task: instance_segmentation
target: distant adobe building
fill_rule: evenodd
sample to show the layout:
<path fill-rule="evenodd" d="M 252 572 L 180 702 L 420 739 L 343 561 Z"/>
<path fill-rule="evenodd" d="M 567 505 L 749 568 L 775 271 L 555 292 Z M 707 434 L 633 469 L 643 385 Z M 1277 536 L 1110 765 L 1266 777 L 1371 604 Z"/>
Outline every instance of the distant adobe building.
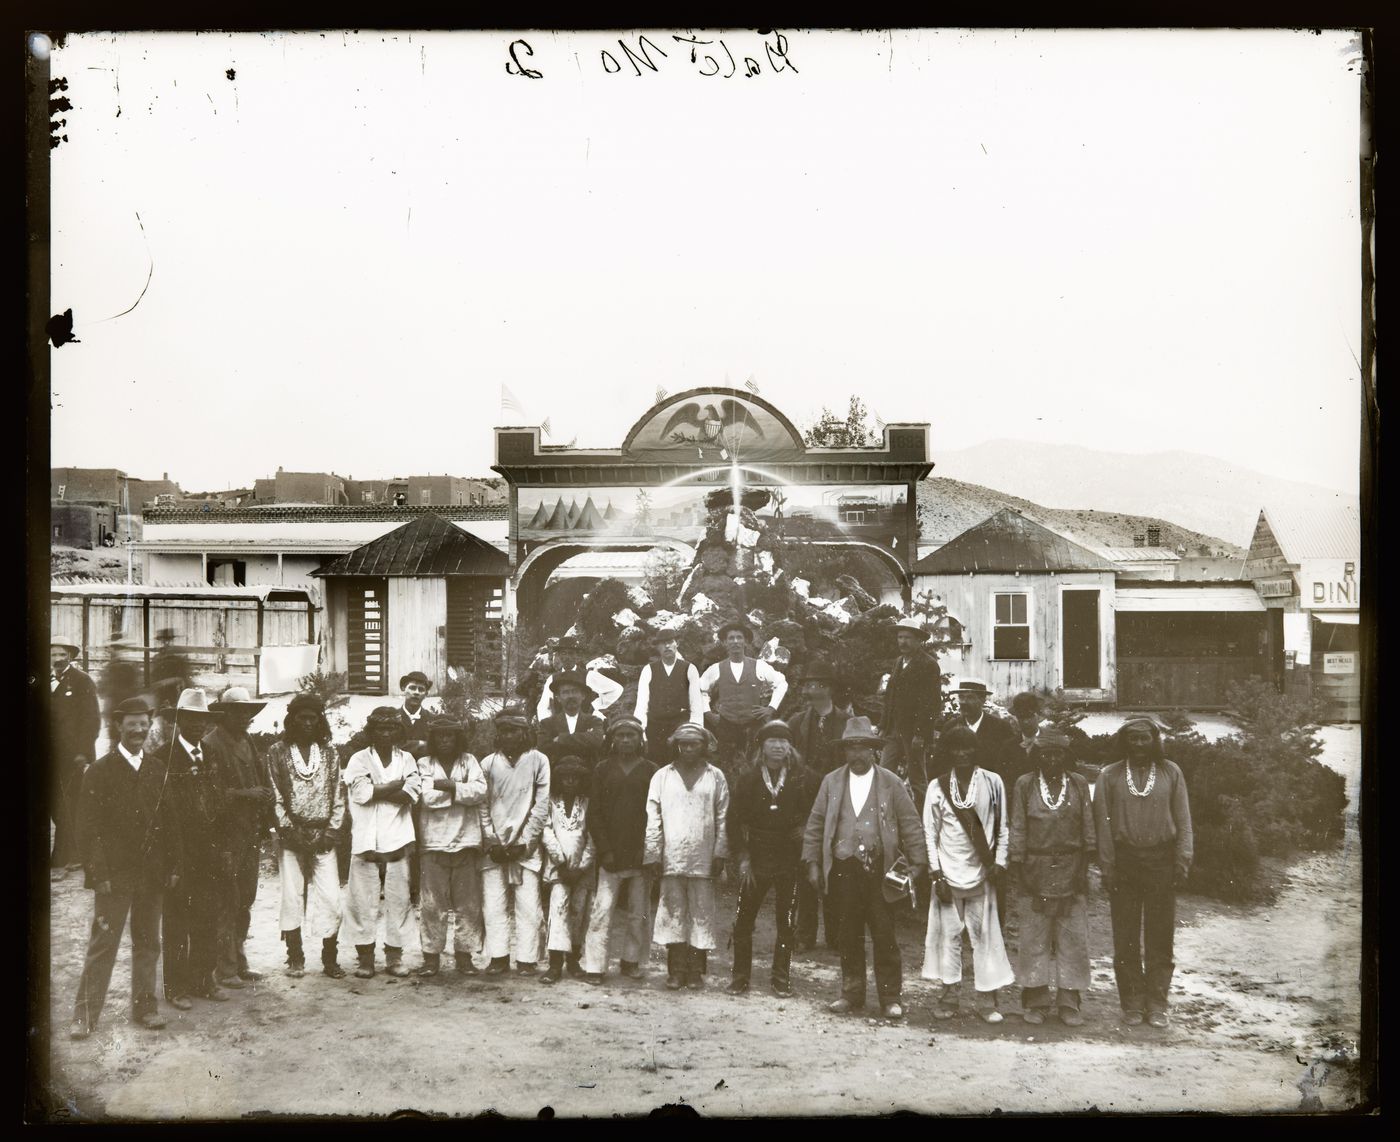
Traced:
<path fill-rule="evenodd" d="M 359 480 L 327 472 L 291 472 L 279 467 L 275 477 L 256 479 L 250 504 L 317 504 L 333 506 L 381 505 L 403 507 L 481 507 L 507 503 L 507 495 L 500 482 L 442 474 Z"/>
<path fill-rule="evenodd" d="M 139 514 L 144 507 L 161 501 L 173 502 L 184 494 L 165 472 L 160 480 L 146 480 L 130 477 L 119 469 L 61 467 L 51 469 L 50 543 L 56 546 L 91 548 L 114 545 L 118 540 L 139 536 Z"/>

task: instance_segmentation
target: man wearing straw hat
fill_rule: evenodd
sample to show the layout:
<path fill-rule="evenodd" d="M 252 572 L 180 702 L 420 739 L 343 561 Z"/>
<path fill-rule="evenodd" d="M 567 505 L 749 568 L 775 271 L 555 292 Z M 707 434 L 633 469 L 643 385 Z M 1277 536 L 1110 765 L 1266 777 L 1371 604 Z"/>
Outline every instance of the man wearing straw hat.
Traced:
<path fill-rule="evenodd" d="M 79 646 L 56 638 L 51 641 L 51 659 L 49 731 L 49 766 L 52 777 L 51 816 L 55 829 L 50 863 L 53 879 L 62 879 L 68 870 L 81 867 L 80 854 L 75 841 L 75 810 L 85 767 L 93 761 L 101 722 L 96 685 L 88 675 L 72 663 L 81 654 Z"/>
<path fill-rule="evenodd" d="M 701 675 L 699 687 L 705 710 L 704 725 L 719 743 L 721 759 L 731 767 L 747 756 L 753 734 L 763 725 L 774 718 L 786 695 L 788 683 L 783 674 L 750 654 L 753 638 L 752 628 L 744 621 L 736 619 L 727 622 L 718 629 L 716 636 L 726 653 L 726 658 L 712 665 Z"/>
<path fill-rule="evenodd" d="M 868 927 L 873 945 L 876 987 L 883 1016 L 893 1019 L 902 1018 L 902 963 L 884 883 L 899 863 L 908 868 L 908 877 L 916 881 L 927 870 L 928 856 L 918 814 L 903 781 L 896 773 L 875 764 L 877 752 L 887 742 L 875 733 L 868 718 L 857 716 L 847 721 L 841 741 L 846 763 L 823 778 L 805 828 L 802 855 L 813 890 L 830 895 L 839 913 L 843 994 L 827 1008 L 837 1014 L 863 1009 L 867 988 L 865 938 Z"/>
<path fill-rule="evenodd" d="M 110 713 L 115 743 L 112 751 L 92 764 L 84 776 L 78 811 L 80 837 L 86 856 L 86 886 L 94 891 L 94 913 L 86 958 L 78 986 L 70 1032 L 73 1039 L 86 1039 L 98 1023 L 128 917 L 131 925 L 132 967 L 132 1021 L 152 1031 L 166 1026 L 158 1011 L 156 980 L 164 893 L 177 885 L 180 851 L 169 808 L 164 760 L 144 753 L 153 713 L 142 698 L 128 698 Z"/>
<path fill-rule="evenodd" d="M 916 804 L 920 804 L 927 784 L 926 755 L 936 736 L 936 725 L 942 711 L 941 673 L 937 660 L 924 650 L 930 633 L 914 618 L 904 618 L 895 623 L 895 637 L 899 655 L 891 668 L 884 696 L 884 709 L 880 724 L 885 741 L 880 761 L 882 767 L 901 776 L 908 784 Z"/>
<path fill-rule="evenodd" d="M 254 700 L 244 687 L 230 687 L 210 707 L 218 722 L 200 743 L 214 747 L 215 777 L 222 786 L 227 808 L 233 860 L 233 895 L 229 900 L 221 931 L 217 975 L 221 986 L 236 990 L 263 977 L 249 967 L 244 950 L 250 924 L 251 909 L 256 898 L 262 839 L 274 822 L 274 794 L 267 768 L 248 733 L 248 726 L 267 703 Z"/>

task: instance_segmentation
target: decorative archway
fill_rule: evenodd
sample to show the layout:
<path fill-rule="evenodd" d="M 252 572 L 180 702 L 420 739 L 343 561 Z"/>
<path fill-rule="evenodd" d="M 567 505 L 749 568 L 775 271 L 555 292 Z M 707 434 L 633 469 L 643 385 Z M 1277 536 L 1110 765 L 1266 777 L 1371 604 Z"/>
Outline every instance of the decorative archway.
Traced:
<path fill-rule="evenodd" d="M 562 539 L 548 542 L 533 548 L 519 563 L 511 578 L 512 612 L 523 610 L 528 614 L 538 593 L 542 591 L 552 572 L 573 556 L 591 551 L 647 551 L 660 547 L 674 551 L 688 561 L 694 560 L 695 546 L 671 537 L 641 537 L 589 538 L 581 537 L 576 539 Z"/>

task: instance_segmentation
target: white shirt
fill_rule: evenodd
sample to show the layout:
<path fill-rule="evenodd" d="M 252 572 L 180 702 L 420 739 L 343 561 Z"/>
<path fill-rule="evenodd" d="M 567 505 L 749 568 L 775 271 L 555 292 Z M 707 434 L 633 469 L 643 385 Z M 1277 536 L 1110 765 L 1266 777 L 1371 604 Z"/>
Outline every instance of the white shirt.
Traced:
<path fill-rule="evenodd" d="M 196 755 L 195 750 L 201 748 L 191 743 L 181 735 L 177 733 L 177 739 L 188 755 L 193 759 Z M 202 760 L 202 749 L 198 756 Z"/>
<path fill-rule="evenodd" d="M 857 816 L 863 811 L 872 787 L 875 767 L 873 766 L 863 775 L 858 775 L 852 771 L 848 773 L 849 790 L 852 806 Z"/>
<path fill-rule="evenodd" d="M 135 771 L 139 773 L 143 759 L 143 751 L 138 750 L 134 755 L 128 752 L 122 744 L 118 741 L 117 748 L 119 752 Z"/>
<path fill-rule="evenodd" d="M 569 715 L 566 711 L 563 715 L 567 733 L 573 735 L 576 731 L 577 725 L 580 715 Z"/>
<path fill-rule="evenodd" d="M 972 732 L 976 733 L 985 715 L 985 712 L 979 714 L 975 722 L 971 721 L 964 717 L 964 723 Z"/>
<path fill-rule="evenodd" d="M 935 875 L 940 872 L 953 889 L 970 890 L 981 884 L 986 874 L 973 843 L 958 820 L 953 807 L 943 795 L 940 781 L 929 781 L 924 808 L 923 820 L 931 867 Z M 998 774 L 975 767 L 967 789 L 958 791 L 960 799 L 972 801 L 972 807 L 983 825 L 988 846 L 999 866 L 1006 868 L 1009 842 L 1009 825 L 1004 784 Z M 1000 829 L 994 832 L 998 814 L 996 806 L 1000 806 Z"/>
<path fill-rule="evenodd" d="M 420 796 L 422 782 L 416 761 L 408 752 L 394 747 L 388 767 L 383 765 L 376 750 L 370 746 L 351 757 L 341 778 L 347 789 L 352 828 L 352 853 L 372 852 L 385 853 L 392 852 L 415 840 L 413 809 Z M 404 779 L 403 791 L 409 795 L 409 803 L 373 799 L 374 786 Z"/>
<path fill-rule="evenodd" d="M 601 716 L 623 693 L 624 686 L 598 671 L 590 669 L 586 673 L 586 683 L 594 692 L 596 697 L 592 705 L 593 712 Z M 553 714 L 553 700 L 552 683 L 555 675 L 551 674 L 547 680 L 537 707 L 537 719 L 541 721 Z"/>
<path fill-rule="evenodd" d="M 755 673 L 758 681 L 772 687 L 768 705 L 776 711 L 780 707 L 788 689 L 788 683 L 785 677 L 766 662 L 755 659 Z M 732 676 L 736 682 L 741 680 L 745 662 L 734 663 L 726 659 L 709 667 L 699 679 L 699 688 L 704 710 L 711 710 L 709 695 L 710 691 L 719 680 L 721 667 L 728 665 Z"/>
<path fill-rule="evenodd" d="M 700 675 L 694 664 L 687 662 L 688 702 L 688 714 L 687 721 L 698 724 L 703 723 L 703 704 L 700 689 Z M 650 663 L 643 667 L 639 679 L 634 714 L 637 719 L 646 725 L 649 711 L 649 694 L 652 676 Z M 668 678 L 681 661 L 679 657 L 668 667 L 663 661 L 662 666 Z"/>

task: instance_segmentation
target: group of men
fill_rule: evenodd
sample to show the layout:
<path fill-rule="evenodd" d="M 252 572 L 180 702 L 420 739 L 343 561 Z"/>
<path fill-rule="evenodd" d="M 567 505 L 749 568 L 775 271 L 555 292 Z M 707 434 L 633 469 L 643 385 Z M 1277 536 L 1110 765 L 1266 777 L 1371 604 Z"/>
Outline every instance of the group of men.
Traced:
<path fill-rule="evenodd" d="M 432 682 L 417 671 L 401 679 L 404 705 L 376 708 L 343 757 L 335 750 L 321 701 L 307 693 L 292 698 L 280 737 L 261 758 L 246 731 L 261 704 L 232 689 L 215 702 L 187 687 L 170 710 L 171 740 L 148 753 L 151 708 L 133 698 L 111 709 L 113 750 L 90 764 L 96 733 L 65 761 L 78 788 L 78 844 L 95 898 L 93 931 L 70 1030 L 81 1039 L 95 1027 L 127 916 L 133 940 L 133 1018 L 144 1027 L 161 1027 L 154 986 L 163 922 L 166 1000 L 179 1009 L 258 980 L 243 956 L 262 836 L 277 829 L 281 932 L 290 976 L 305 973 L 304 932 L 320 942 L 323 974 L 338 979 L 341 930 L 356 947 L 356 977 L 373 977 L 381 919 L 384 970 L 401 977 L 416 894 L 423 977 L 442 972 L 450 912 L 457 974 L 519 975 L 604 981 L 616 911 L 625 912 L 619 974 L 642 979 L 653 941 L 666 947 L 667 989 L 700 988 L 718 939 L 717 886 L 727 864 L 738 887 L 730 993 L 750 990 L 755 920 L 771 892 L 777 924 L 769 981 L 776 996 L 792 995 L 791 953 L 814 942 L 820 913 L 828 946 L 841 953 L 842 991 L 833 1012 L 865 1007 L 867 932 L 881 1014 L 902 1017 L 902 965 L 894 927 L 898 910 L 928 907 L 923 977 L 938 984 L 935 1016 L 957 1013 L 965 932 L 971 943 L 976 1012 L 998 1023 L 997 991 L 1019 980 L 1025 1020 L 1036 1024 L 1053 1012 L 1074 1027 L 1088 981 L 1087 869 L 1096 857 L 1111 901 L 1118 993 L 1127 1022 L 1166 1026 L 1175 892 L 1189 870 L 1193 848 L 1189 807 L 1180 770 L 1163 755 L 1159 727 L 1135 718 L 1120 730 L 1121 758 L 1097 774 L 1097 791 L 1076 768 L 1073 741 L 1041 720 L 1035 694 L 1013 699 L 1014 723 L 985 710 L 987 686 L 964 679 L 955 716 L 941 720 L 941 680 L 919 624 L 903 619 L 879 729 L 841 703 L 831 664 L 813 660 L 801 676 L 802 708 L 779 721 L 787 680 L 751 655 L 752 632 L 737 620 L 718 632 L 726 657 L 703 671 L 679 656 L 674 636 L 659 634 L 630 715 L 602 696 L 578 654 L 562 659 L 538 708 L 510 704 L 495 715 L 492 751 L 480 760 L 469 751 L 465 726 L 422 706 Z M 1013 971 L 1001 933 L 1013 884 L 1020 922 L 1019 963 Z M 55 643 L 54 692 L 83 689 L 60 656 Z M 348 836 L 348 868 L 336 862 Z"/>

